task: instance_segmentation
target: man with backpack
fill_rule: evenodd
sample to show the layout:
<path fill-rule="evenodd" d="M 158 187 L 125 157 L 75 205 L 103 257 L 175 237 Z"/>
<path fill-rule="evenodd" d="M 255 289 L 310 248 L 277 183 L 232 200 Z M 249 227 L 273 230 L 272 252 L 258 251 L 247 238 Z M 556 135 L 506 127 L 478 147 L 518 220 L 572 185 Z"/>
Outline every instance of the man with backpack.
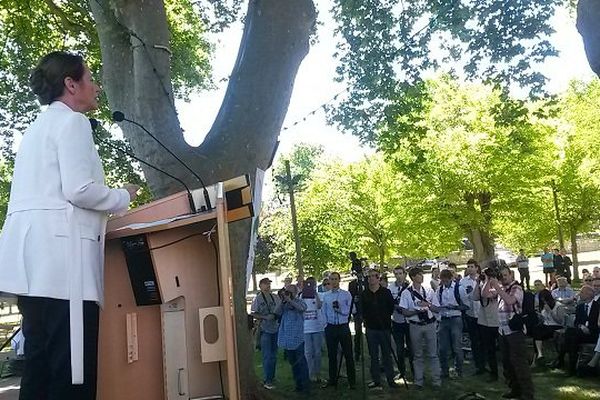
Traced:
<path fill-rule="evenodd" d="M 454 354 L 455 364 L 455 370 L 458 377 L 462 377 L 463 371 L 463 360 L 462 341 L 463 327 L 462 312 L 467 308 L 465 304 L 467 301 L 465 292 L 460 283 L 453 280 L 453 275 L 451 270 L 446 269 L 441 271 L 440 276 L 441 284 L 435 294 L 438 300 L 441 318 L 438 330 L 439 352 L 442 378 L 449 378 L 449 372 L 448 357 Z"/>
<path fill-rule="evenodd" d="M 251 315 L 258 320 L 259 325 L 258 330 L 258 342 L 262 355 L 262 359 L 264 374 L 264 379 L 263 386 L 269 390 L 274 388 L 274 381 L 276 366 L 278 346 L 277 343 L 278 339 L 279 323 L 276 310 L 280 302 L 279 296 L 274 296 L 271 292 L 271 280 L 268 278 L 262 278 L 259 283 L 260 292 L 256 296 L 251 305 Z"/>
<path fill-rule="evenodd" d="M 499 319 L 499 330 L 502 352 L 504 377 L 510 390 L 501 397 L 507 399 L 534 400 L 534 389 L 528 359 L 528 351 L 523 330 L 524 324 L 524 293 L 522 288 L 514 278 L 512 271 L 503 267 L 500 271 L 500 282 L 495 278 L 490 278 L 490 285 L 497 293 L 500 298 L 498 305 Z"/>
<path fill-rule="evenodd" d="M 439 302 L 433 291 L 423 286 L 423 269 L 416 267 L 409 270 L 409 276 L 413 283 L 402 293 L 400 301 L 400 307 L 404 316 L 410 325 L 410 337 L 414 360 L 414 382 L 418 390 L 423 389 L 424 379 L 424 346 L 428 352 L 427 357 L 430 362 L 430 369 L 432 377 L 433 385 L 437 387 L 441 387 L 440 365 L 438 355 L 438 348 L 436 331 L 437 325 L 437 317 Z"/>

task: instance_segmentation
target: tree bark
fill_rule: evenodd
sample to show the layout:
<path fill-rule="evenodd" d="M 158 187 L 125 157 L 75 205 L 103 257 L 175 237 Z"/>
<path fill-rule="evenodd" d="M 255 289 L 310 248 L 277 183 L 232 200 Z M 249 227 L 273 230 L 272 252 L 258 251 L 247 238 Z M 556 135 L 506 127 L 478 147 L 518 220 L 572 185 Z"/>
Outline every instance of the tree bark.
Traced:
<path fill-rule="evenodd" d="M 578 249 L 577 240 L 577 229 L 571 226 L 570 233 L 571 248 L 572 260 L 573 276 L 573 280 L 578 281 L 580 280 L 579 273 Z"/>
<path fill-rule="evenodd" d="M 162 0 L 91 0 L 90 4 L 97 26 L 103 62 L 103 86 L 112 109 L 122 111 L 130 119 L 140 122 L 181 158 L 209 184 L 244 174 L 250 174 L 253 183 L 256 168 L 267 169 L 289 104 L 295 78 L 301 62 L 309 51 L 309 38 L 314 26 L 316 17 L 313 0 L 250 0 L 242 39 L 238 55 L 220 111 L 203 144 L 195 149 L 185 143 L 174 104 L 170 75 L 170 62 L 168 25 Z M 253 352 L 247 327 L 245 294 L 247 286 L 245 269 L 250 237 L 250 220 L 230 224 L 230 238 L 234 296 L 240 369 L 240 382 L 243 398 L 254 398 Z M 120 124 L 126 138 L 137 156 L 181 178 L 192 188 L 200 187 L 200 183 L 135 125 L 124 122 Z M 181 186 L 164 175 L 144 166 L 143 170 L 153 195 L 160 197 L 182 190 Z"/>
<path fill-rule="evenodd" d="M 577 13 L 577 26 L 578 30 L 582 36 L 587 57 L 592 70 L 600 77 L 600 0 L 581 0 L 578 2 Z"/>

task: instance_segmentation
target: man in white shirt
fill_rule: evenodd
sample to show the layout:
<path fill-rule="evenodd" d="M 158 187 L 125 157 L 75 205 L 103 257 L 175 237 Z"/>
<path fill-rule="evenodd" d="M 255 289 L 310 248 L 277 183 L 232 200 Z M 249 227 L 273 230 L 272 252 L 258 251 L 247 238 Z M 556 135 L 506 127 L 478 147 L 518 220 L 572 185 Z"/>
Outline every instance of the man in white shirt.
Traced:
<path fill-rule="evenodd" d="M 437 333 L 436 335 L 437 325 L 436 313 L 439 311 L 439 303 L 432 290 L 426 288 L 422 285 L 423 281 L 423 272 L 421 268 L 416 267 L 409 270 L 409 275 L 413 283 L 402 293 L 400 301 L 400 307 L 404 316 L 410 325 L 410 336 L 411 346 L 413 350 L 414 364 L 414 383 L 418 389 L 422 389 L 424 382 L 424 359 L 423 348 L 425 344 L 430 362 L 430 368 L 432 376 L 433 385 L 437 387 L 441 386 L 440 365 L 438 356 Z"/>
<path fill-rule="evenodd" d="M 467 260 L 467 267 L 465 273 L 465 277 L 459 282 L 466 295 L 466 300 L 464 303 L 468 308 L 465 312 L 464 319 L 471 343 L 471 349 L 476 369 L 476 374 L 480 375 L 485 373 L 485 359 L 483 352 L 482 340 L 480 330 L 478 325 L 478 321 L 480 305 L 479 297 L 475 300 L 474 296 L 478 283 L 478 276 L 481 272 L 480 267 L 474 259 Z"/>
<path fill-rule="evenodd" d="M 462 296 L 466 301 L 466 295 L 463 288 L 457 283 L 453 281 L 453 276 L 452 271 L 446 269 L 441 271 L 440 276 L 441 284 L 435 294 L 438 300 L 441 318 L 440 324 L 438 329 L 439 351 L 442 378 L 448 378 L 449 374 L 448 357 L 453 354 L 455 358 L 455 368 L 457 376 L 462 377 L 463 367 L 462 336 L 463 331 L 462 312 L 465 308 Z"/>
<path fill-rule="evenodd" d="M 353 354 L 351 333 L 349 327 L 349 317 L 352 305 L 352 295 L 347 291 L 340 288 L 340 274 L 337 272 L 332 272 L 329 279 L 331 284 L 331 290 L 323 294 L 322 305 L 323 315 L 327 323 L 325 330 L 325 335 L 328 353 L 329 367 L 329 381 L 322 387 L 337 387 L 338 376 L 339 374 L 337 363 L 338 347 L 341 346 L 342 352 L 345 359 L 348 381 L 351 388 L 355 387 L 355 371 Z"/>
<path fill-rule="evenodd" d="M 400 376 L 405 376 L 406 369 L 404 359 L 407 352 L 408 354 L 410 363 L 412 364 L 412 357 L 410 349 L 409 328 L 409 324 L 404 316 L 400 307 L 400 301 L 402 293 L 407 289 L 410 284 L 406 278 L 406 272 L 403 266 L 397 266 L 394 270 L 395 282 L 391 283 L 388 289 L 390 290 L 395 301 L 394 313 L 392 315 L 392 333 L 396 346 L 398 366 Z"/>

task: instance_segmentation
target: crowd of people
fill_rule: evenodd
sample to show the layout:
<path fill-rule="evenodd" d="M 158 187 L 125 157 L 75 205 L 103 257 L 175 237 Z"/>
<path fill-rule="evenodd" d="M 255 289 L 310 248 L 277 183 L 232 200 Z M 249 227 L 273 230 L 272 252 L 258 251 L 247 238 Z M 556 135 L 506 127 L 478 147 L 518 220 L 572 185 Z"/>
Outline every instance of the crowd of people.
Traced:
<path fill-rule="evenodd" d="M 376 268 L 363 268 L 355 253 L 351 254 L 353 278 L 345 291 L 340 287 L 341 275 L 337 272 L 329 273 L 320 285 L 312 277 L 293 286 L 290 278 L 276 295 L 271 292 L 271 282 L 267 277 L 260 280 L 260 291 L 252 303 L 251 312 L 259 323 L 257 329 L 257 346 L 262 353 L 265 388 L 273 390 L 278 347 L 283 348 L 285 357 L 290 364 L 297 391 L 306 393 L 318 383 L 322 388 L 337 387 L 344 371 L 350 389 L 356 386 L 356 361 L 364 361 L 363 352 L 368 352 L 370 382 L 366 385 L 370 390 L 395 389 L 410 376 L 417 390 L 424 388 L 426 364 L 429 372 L 427 379 L 433 387 L 439 387 L 445 379 L 462 379 L 465 375 L 465 355 L 472 359 L 473 371 L 468 372 L 492 383 L 499 379 L 498 356 L 500 353 L 503 373 L 508 390 L 502 397 L 529 400 L 535 397 L 530 367 L 543 365 L 566 369 L 567 374 L 595 374 L 600 363 L 599 315 L 600 309 L 600 268 L 595 268 L 592 273 L 584 270 L 583 287 L 577 292 L 570 287 L 570 270 L 563 261 L 559 269 L 557 255 L 564 261 L 565 254 L 545 252 L 541 260 L 549 263 L 547 254 L 552 254 L 553 270 L 544 269 L 548 281 L 534 280 L 534 290 L 529 290 L 529 267 L 522 250 L 516 264 L 521 280 L 516 280 L 513 271 L 504 263 L 498 260 L 489 261 L 483 271 L 475 260 L 468 260 L 463 276 L 457 273 L 456 265 L 449 262 L 445 269 L 434 271 L 428 286 L 424 282 L 424 271 L 418 267 L 407 269 L 399 265 L 393 269 L 394 280 L 390 281 Z M 555 342 L 557 357 L 551 364 L 544 357 L 544 345 L 549 339 Z M 325 346 L 328 359 L 328 373 L 321 375 L 321 355 Z M 580 353 L 580 346 L 587 343 L 596 345 L 593 353 L 588 357 Z M 354 340 L 349 326 L 354 321 Z M 362 347 L 363 335 L 366 339 L 366 349 Z"/>

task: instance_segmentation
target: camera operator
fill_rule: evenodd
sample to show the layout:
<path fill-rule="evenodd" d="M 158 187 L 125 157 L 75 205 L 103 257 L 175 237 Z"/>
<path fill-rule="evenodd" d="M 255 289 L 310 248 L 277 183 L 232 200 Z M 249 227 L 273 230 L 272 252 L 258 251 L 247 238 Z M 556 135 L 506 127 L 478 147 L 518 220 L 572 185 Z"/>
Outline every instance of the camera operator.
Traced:
<path fill-rule="evenodd" d="M 404 377 L 406 372 L 405 365 L 405 352 L 408 352 L 409 360 L 412 366 L 412 357 L 410 349 L 409 328 L 409 324 L 404 316 L 400 307 L 400 301 L 402 293 L 407 289 L 410 284 L 407 280 L 405 268 L 401 266 L 394 267 L 394 273 L 396 281 L 390 284 L 389 288 L 394 300 L 394 311 L 392 315 L 392 334 L 395 342 L 398 361 L 399 375 Z"/>
<path fill-rule="evenodd" d="M 500 273 L 500 281 L 494 277 L 489 278 L 489 284 L 496 292 L 500 298 L 498 306 L 499 328 L 503 361 L 503 372 L 510 391 L 504 394 L 503 398 L 516 398 L 524 400 L 532 400 L 534 396 L 534 388 L 528 361 L 528 353 L 523 328 L 524 324 L 521 314 L 524 294 L 522 288 L 514 278 L 512 271 L 508 268 L 501 268 Z"/>
<path fill-rule="evenodd" d="M 275 313 L 281 316 L 278 338 L 278 346 L 284 349 L 287 359 L 291 366 L 293 376 L 295 383 L 295 391 L 305 393 L 309 392 L 309 378 L 308 365 L 305 357 L 304 342 L 304 312 L 307 308 L 306 303 L 301 299 L 297 297 L 298 290 L 296 285 L 289 285 L 287 289 L 281 289 L 278 293 L 281 300 L 276 309 Z"/>
<path fill-rule="evenodd" d="M 352 340 L 348 322 L 352 303 L 352 297 L 350 293 L 340 288 L 340 274 L 337 272 L 332 272 L 329 279 L 331 286 L 331 290 L 323 294 L 322 307 L 323 313 L 327 324 L 325 328 L 325 334 L 328 353 L 329 369 L 329 381 L 322 387 L 337 387 L 338 372 L 337 367 L 337 363 L 338 347 L 341 346 L 346 365 L 348 381 L 351 388 L 355 387 L 355 366 L 352 351 Z"/>
<path fill-rule="evenodd" d="M 271 294 L 271 280 L 268 278 L 262 278 L 259 283 L 260 291 L 252 302 L 251 309 L 251 315 L 258 320 L 258 342 L 262 355 L 262 360 L 264 375 L 264 387 L 269 390 L 274 388 L 273 382 L 275 375 L 277 356 L 277 340 L 279 325 L 278 319 L 275 310 L 280 302 L 280 298 Z"/>
<path fill-rule="evenodd" d="M 498 305 L 498 295 L 495 289 L 491 288 L 489 278 L 498 278 L 499 270 L 492 268 L 486 268 L 483 273 L 478 276 L 476 285 L 473 292 L 473 300 L 479 303 L 477 322 L 481 338 L 481 352 L 480 356 L 482 365 L 488 364 L 490 375 L 490 382 L 494 382 L 498 380 L 498 367 L 496 350 L 499 326 Z M 485 369 L 476 371 L 479 374 L 485 373 Z"/>
<path fill-rule="evenodd" d="M 361 302 L 363 306 L 364 318 L 366 329 L 366 335 L 370 359 L 370 370 L 372 382 L 367 386 L 372 389 L 381 389 L 380 375 L 381 369 L 379 358 L 380 350 L 388 386 L 391 388 L 397 388 L 400 386 L 394 382 L 394 371 L 391 352 L 391 318 L 394 308 L 394 300 L 390 291 L 380 284 L 380 275 L 378 271 L 373 269 L 367 272 L 368 282 L 368 286 L 361 294 Z"/>
<path fill-rule="evenodd" d="M 432 290 L 423 287 L 423 269 L 416 267 L 409 270 L 409 275 L 413 283 L 402 293 L 400 301 L 400 306 L 404 315 L 410 324 L 410 338 L 414 361 L 414 382 L 418 389 L 422 389 L 424 382 L 424 355 L 423 351 L 424 343 L 427 350 L 428 356 L 430 363 L 433 385 L 437 387 L 441 386 L 440 365 L 438 356 L 437 333 L 437 320 L 435 314 L 439 311 L 437 307 L 439 303 Z"/>

